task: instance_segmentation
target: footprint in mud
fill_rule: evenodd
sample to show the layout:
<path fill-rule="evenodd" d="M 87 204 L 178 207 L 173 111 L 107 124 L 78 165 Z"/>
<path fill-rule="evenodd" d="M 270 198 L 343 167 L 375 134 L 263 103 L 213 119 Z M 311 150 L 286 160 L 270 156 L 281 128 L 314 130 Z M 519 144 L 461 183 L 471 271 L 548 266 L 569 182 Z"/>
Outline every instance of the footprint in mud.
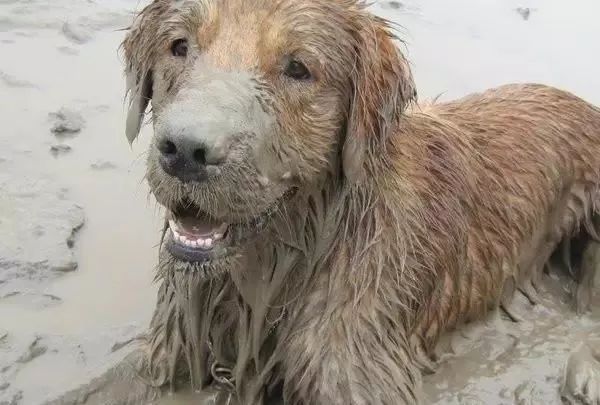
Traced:
<path fill-rule="evenodd" d="M 595 342 L 594 346 L 590 343 L 581 343 L 569 356 L 564 372 L 561 390 L 561 396 L 566 403 L 570 405 L 595 405 L 600 404 L 600 342 Z"/>

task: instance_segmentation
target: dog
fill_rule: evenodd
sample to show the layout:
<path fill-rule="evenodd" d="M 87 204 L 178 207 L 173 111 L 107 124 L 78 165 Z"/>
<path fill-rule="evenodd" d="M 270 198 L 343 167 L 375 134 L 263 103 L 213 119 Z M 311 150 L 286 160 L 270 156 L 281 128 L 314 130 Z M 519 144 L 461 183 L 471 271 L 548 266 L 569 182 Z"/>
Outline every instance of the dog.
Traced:
<path fill-rule="evenodd" d="M 219 400 L 249 405 L 265 403 L 387 405 L 420 403 L 422 370 L 432 365 L 431 353 L 440 335 L 502 306 L 510 316 L 510 301 L 516 290 L 532 297 L 550 256 L 576 235 L 582 250 L 596 249 L 600 180 L 600 109 L 567 92 L 540 84 L 510 84 L 447 103 L 419 104 L 409 63 L 397 47 L 390 23 L 369 13 L 358 0 L 155 0 L 138 15 L 123 44 L 130 104 L 126 131 L 129 142 L 135 141 L 150 103 L 154 136 L 149 150 L 146 176 L 153 195 L 166 212 L 157 276 L 161 286 L 147 339 L 133 355 L 133 372 L 121 365 L 94 383 L 95 393 L 126 391 L 120 403 L 149 401 L 165 389 L 175 390 L 190 382 L 194 390 L 217 389 Z M 594 274 L 595 265 L 579 269 L 587 281 Z"/>

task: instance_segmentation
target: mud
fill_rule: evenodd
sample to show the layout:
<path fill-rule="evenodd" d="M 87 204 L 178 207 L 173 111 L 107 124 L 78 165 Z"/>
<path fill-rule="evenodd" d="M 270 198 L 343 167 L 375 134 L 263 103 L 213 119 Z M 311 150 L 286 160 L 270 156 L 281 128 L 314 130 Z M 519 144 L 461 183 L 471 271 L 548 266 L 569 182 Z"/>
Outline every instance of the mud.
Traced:
<path fill-rule="evenodd" d="M 66 108 L 61 108 L 59 111 L 49 114 L 50 119 L 54 121 L 51 128 L 51 132 L 57 135 L 72 134 L 79 133 L 82 129 L 85 123 L 84 119 L 80 113 Z"/>
<path fill-rule="evenodd" d="M 0 5 L 0 147 L 0 404 L 38 404 L 88 380 L 125 356 L 130 349 L 130 340 L 146 328 L 153 307 L 156 287 L 152 282 L 160 225 L 159 211 L 150 199 L 143 178 L 145 146 L 143 142 L 130 149 L 123 133 L 124 112 L 122 71 L 117 49 L 123 34 L 119 29 L 128 26 L 136 1 L 91 1 L 47 0 L 11 1 L 1 0 Z M 90 35 L 85 43 L 67 38 L 63 28 L 66 23 L 86 27 Z M 80 130 L 66 137 L 53 134 L 52 129 L 57 124 Z M 75 113 L 53 115 L 64 108 Z"/>
<path fill-rule="evenodd" d="M 38 404 L 93 378 L 125 356 L 131 350 L 131 341 L 147 326 L 154 304 L 156 287 L 152 282 L 162 212 L 150 196 L 143 180 L 145 151 L 149 136 L 148 127 L 130 150 L 124 135 L 124 82 L 117 48 L 134 10 L 144 5 L 136 0 L 103 0 L 75 2 L 68 0 L 0 0 L 0 247 L 0 404 Z M 405 51 L 412 62 L 421 98 L 449 99 L 506 82 L 541 82 L 568 89 L 600 106 L 600 82 L 597 75 L 600 5 L 594 0 L 580 0 L 576 6 L 563 0 L 452 0 L 426 0 L 380 1 L 371 7 L 377 13 L 399 23 Z M 556 276 L 547 277 L 537 306 L 518 295 L 513 308 L 524 320 L 514 324 L 498 313 L 445 338 L 439 349 L 441 360 L 436 374 L 424 378 L 428 404 L 560 404 L 559 388 L 563 382 L 582 390 L 594 389 L 585 377 L 597 375 L 600 328 L 600 299 L 596 293 L 593 312 L 575 317 L 568 283 Z M 164 399 L 163 404 L 199 403 L 207 394 L 182 393 Z M 52 128 L 73 129 L 68 137 L 61 131 L 54 135 Z M 563 366 L 572 350 L 573 354 L 563 379 Z"/>

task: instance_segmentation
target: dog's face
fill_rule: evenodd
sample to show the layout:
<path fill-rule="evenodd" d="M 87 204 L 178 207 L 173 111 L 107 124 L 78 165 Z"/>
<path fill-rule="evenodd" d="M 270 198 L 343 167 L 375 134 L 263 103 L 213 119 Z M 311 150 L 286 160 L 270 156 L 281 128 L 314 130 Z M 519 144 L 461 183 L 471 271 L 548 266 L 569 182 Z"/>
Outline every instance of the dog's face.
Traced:
<path fill-rule="evenodd" d="M 147 176 L 152 192 L 168 212 L 169 229 L 166 236 L 166 254 L 184 267 L 213 265 L 244 252 L 269 224 L 272 215 L 294 215 L 288 209 L 296 195 L 321 184 L 326 177 L 339 176 L 340 181 L 360 181 L 367 157 L 386 139 L 389 125 L 414 96 L 414 86 L 407 63 L 392 42 L 385 23 L 364 11 L 364 7 L 352 0 L 156 0 L 141 12 L 124 43 L 131 104 L 127 125 L 127 136 L 132 141 L 137 135 L 147 104 L 151 100 L 154 136 L 149 152 Z"/>

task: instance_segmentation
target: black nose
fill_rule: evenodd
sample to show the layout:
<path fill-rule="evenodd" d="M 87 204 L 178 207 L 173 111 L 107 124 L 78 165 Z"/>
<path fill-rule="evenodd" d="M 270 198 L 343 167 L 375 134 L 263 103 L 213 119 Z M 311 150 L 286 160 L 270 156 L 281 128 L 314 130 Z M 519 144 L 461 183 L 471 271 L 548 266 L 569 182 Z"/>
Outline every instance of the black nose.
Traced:
<path fill-rule="evenodd" d="M 165 172 L 185 182 L 206 180 L 207 175 L 207 166 L 217 166 L 223 162 L 222 156 L 215 151 L 210 151 L 203 142 L 185 137 L 164 137 L 158 141 L 157 148 L 160 153 L 160 163 Z"/>

